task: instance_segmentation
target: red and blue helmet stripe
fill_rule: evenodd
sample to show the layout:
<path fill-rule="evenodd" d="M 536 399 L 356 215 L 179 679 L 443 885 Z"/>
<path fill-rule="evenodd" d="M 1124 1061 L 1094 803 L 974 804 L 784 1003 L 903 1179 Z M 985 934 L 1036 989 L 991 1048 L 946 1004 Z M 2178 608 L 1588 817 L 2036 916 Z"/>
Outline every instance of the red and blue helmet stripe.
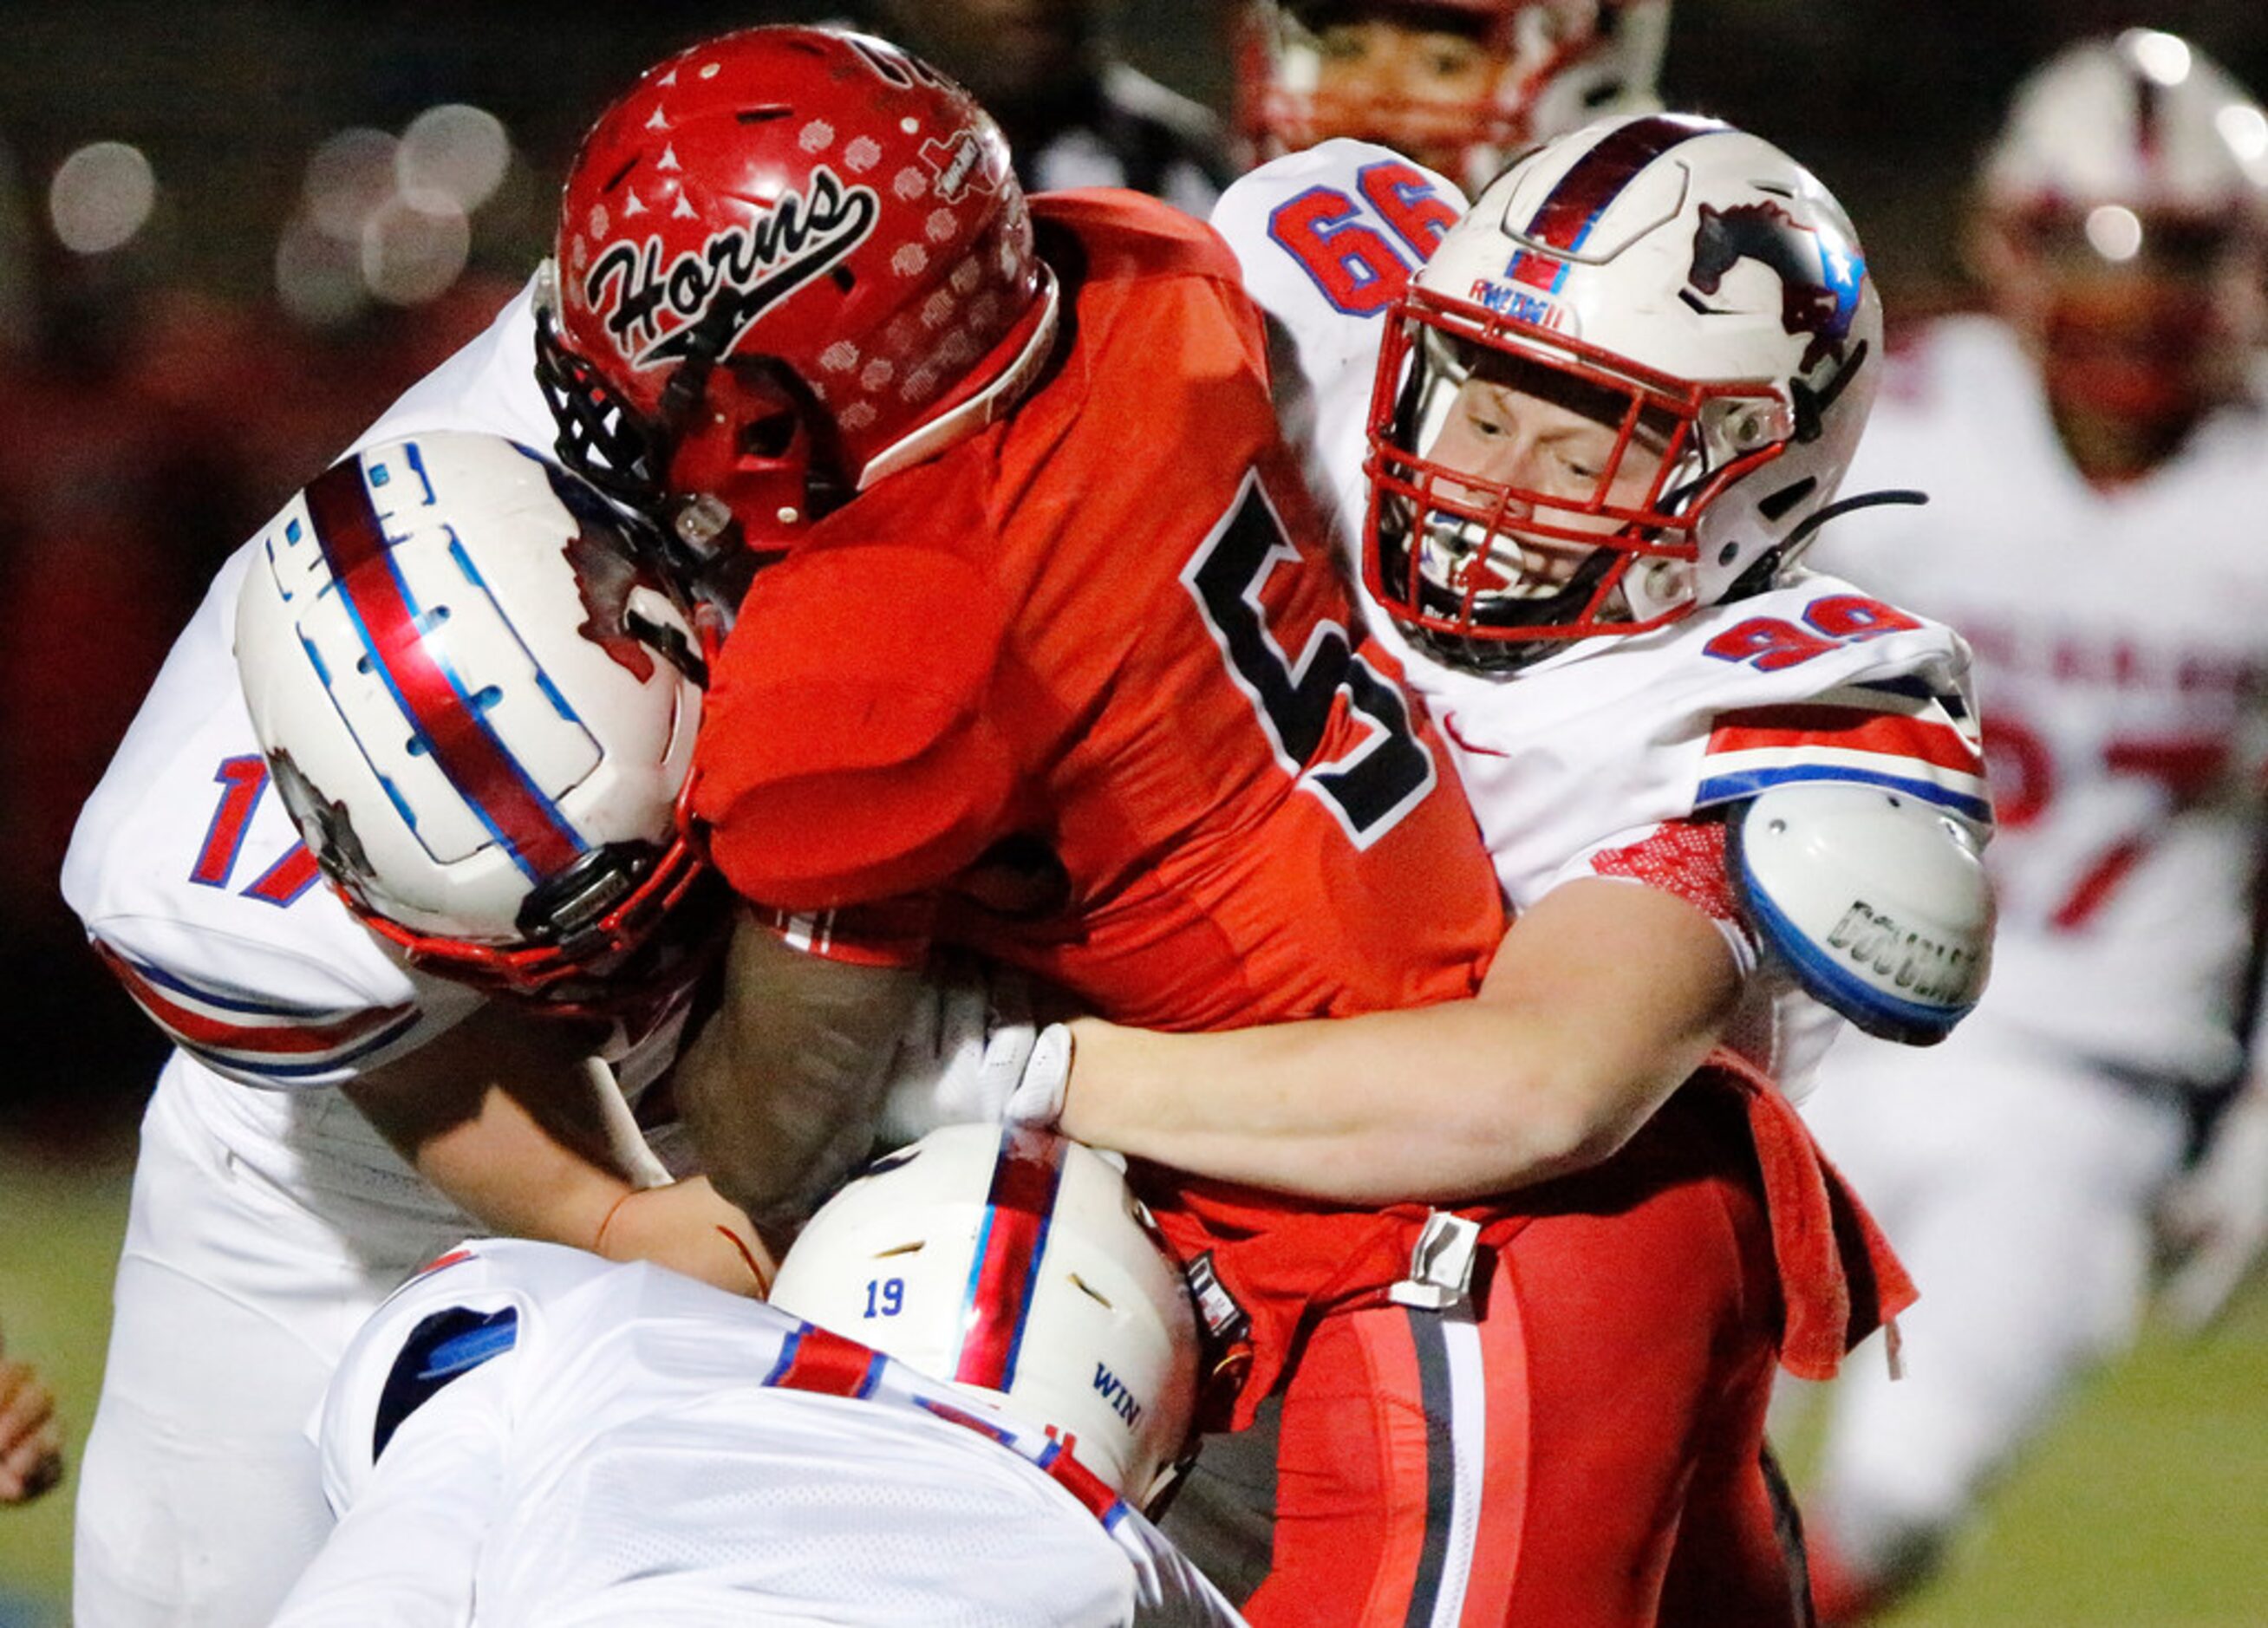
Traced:
<path fill-rule="evenodd" d="M 1681 115 L 1658 114 L 1636 119 L 1609 132 L 1576 161 L 1551 190 L 1525 228 L 1515 228 L 1522 237 L 1566 255 L 1579 252 L 1599 219 L 1638 176 L 1663 154 L 1689 139 L 1728 129 L 1719 122 Z M 1557 291 L 1567 270 L 1567 260 L 1554 255 L 1524 249 L 1515 254 L 1506 270 L 1509 280 L 1549 292 Z"/>
<path fill-rule="evenodd" d="M 957 1381 L 997 1391 L 1012 1386 L 1063 1177 L 1067 1143 L 1051 1132 L 1012 1124 L 1004 1130 L 964 1300 L 961 1343 L 953 1377 Z"/>
<path fill-rule="evenodd" d="M 336 464 L 310 484 L 305 494 L 316 539 L 373 672 L 379 676 L 444 776 L 530 880 L 541 880 L 564 869 L 588 847 L 552 800 L 534 782 L 485 717 L 484 698 L 473 695 L 445 658 L 424 637 L 429 622 L 398 568 L 364 478 L 363 459 Z M 413 473 L 424 478 L 415 442 L 403 449 Z"/>

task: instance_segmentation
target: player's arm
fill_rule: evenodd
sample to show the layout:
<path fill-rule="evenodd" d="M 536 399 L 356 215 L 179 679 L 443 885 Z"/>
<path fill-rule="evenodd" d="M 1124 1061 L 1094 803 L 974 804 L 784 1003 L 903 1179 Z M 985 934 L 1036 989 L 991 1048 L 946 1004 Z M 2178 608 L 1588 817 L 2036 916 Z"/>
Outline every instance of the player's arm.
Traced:
<path fill-rule="evenodd" d="M 1020 777 L 1015 750 L 997 718 L 991 688 L 1007 620 L 991 583 L 951 553 L 893 542 L 814 541 L 759 577 L 715 666 L 696 752 L 693 806 L 718 869 L 750 906 L 733 934 L 720 1008 L 688 1045 L 675 1079 L 679 1101 L 711 1178 L 769 1230 L 792 1225 L 864 1154 L 885 1072 L 917 994 L 933 895 L 1005 833 Z M 954 512 L 914 516 L 926 527 L 954 522 Z"/>
<path fill-rule="evenodd" d="M 918 969 L 896 964 L 835 958 L 802 949 L 753 910 L 743 911 L 727 953 L 722 1002 L 688 1044 L 674 1075 L 677 1101 L 711 1180 L 774 1240 L 808 1213 L 868 1150 L 888 1064 L 924 987 Z"/>
<path fill-rule="evenodd" d="M 430 1400 L 396 1433 L 322 1548 L 297 1581 L 274 1621 L 277 1628 L 353 1628 L 380 1622 L 401 1628 L 455 1628 L 472 1620 L 480 1554 L 500 1512 L 507 1441 L 500 1381 L 510 1354 L 453 1383 Z"/>
<path fill-rule="evenodd" d="M 593 1060 L 598 1037 L 585 1025 L 538 1017 L 494 1001 L 416 1050 L 363 1074 L 342 1087 L 357 1108 L 428 1181 L 485 1227 L 499 1234 L 570 1245 L 620 1260 L 650 1259 L 738 1293 L 761 1293 L 771 1265 L 746 1219 L 701 1178 L 648 1188 L 636 1166 L 638 1150 L 612 1078 Z"/>
<path fill-rule="evenodd" d="M 1422 1008 L 1204 1035 L 1160 1035 L 1080 1019 L 1062 1124 L 1074 1137 L 1202 1175 L 1344 1202 L 1453 1201 L 1498 1192 L 1584 1168 L 1616 1150 L 1705 1057 L 1742 993 L 1743 970 L 1715 919 L 1683 896 L 1618 880 L 1584 877 L 1552 890 L 1510 929 L 1476 998 Z"/>
<path fill-rule="evenodd" d="M 31 1502 L 60 1483 L 63 1470 L 61 1434 L 52 1392 L 33 1365 L 0 1356 L 0 1506 Z"/>

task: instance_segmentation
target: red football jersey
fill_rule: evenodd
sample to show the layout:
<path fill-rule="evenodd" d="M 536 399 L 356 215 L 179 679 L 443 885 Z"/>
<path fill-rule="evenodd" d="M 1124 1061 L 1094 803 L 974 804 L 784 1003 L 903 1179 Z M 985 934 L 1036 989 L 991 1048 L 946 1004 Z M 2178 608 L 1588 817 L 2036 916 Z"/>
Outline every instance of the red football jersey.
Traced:
<path fill-rule="evenodd" d="M 701 737 L 694 809 L 712 829 L 715 861 L 746 897 L 805 916 L 916 896 L 942 901 L 936 934 L 1033 970 L 1116 1020 L 1154 1028 L 1203 1028 L 1408 1006 L 1471 993 L 1504 928 L 1498 889 L 1452 766 L 1388 656 L 1367 641 L 1276 419 L 1268 387 L 1263 324 L 1225 245 L 1203 224 L 1135 194 L 1065 193 L 1034 200 L 1043 253 L 1061 279 L 1067 336 L 1036 389 L 1004 422 L 859 497 L 757 578 L 718 661 Z M 1008 858 L 1020 880 L 1017 909 L 995 888 L 955 887 Z"/>

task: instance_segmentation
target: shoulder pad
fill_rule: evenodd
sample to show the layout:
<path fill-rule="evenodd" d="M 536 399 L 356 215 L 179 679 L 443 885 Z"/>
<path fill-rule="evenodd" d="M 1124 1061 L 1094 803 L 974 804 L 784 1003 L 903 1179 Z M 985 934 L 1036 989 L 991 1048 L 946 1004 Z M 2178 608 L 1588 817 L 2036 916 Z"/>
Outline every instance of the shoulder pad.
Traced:
<path fill-rule="evenodd" d="M 1912 1045 L 1941 1040 L 1977 1002 L 1988 974 L 1995 909 L 1976 838 L 1959 821 L 1905 794 L 1846 782 L 1772 787 L 1743 805 L 1734 824 L 1730 869 L 1743 904 L 1762 943 L 1786 964 L 1807 992 L 1869 1034 Z"/>

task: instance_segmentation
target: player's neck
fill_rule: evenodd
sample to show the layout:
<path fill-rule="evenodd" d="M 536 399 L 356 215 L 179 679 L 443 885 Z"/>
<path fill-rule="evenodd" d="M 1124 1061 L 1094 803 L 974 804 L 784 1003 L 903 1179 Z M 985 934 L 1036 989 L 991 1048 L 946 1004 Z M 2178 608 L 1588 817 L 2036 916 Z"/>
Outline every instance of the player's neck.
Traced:
<path fill-rule="evenodd" d="M 2148 476 L 2176 455 L 2205 414 L 2203 404 L 2178 413 L 2142 416 L 2121 414 L 2069 401 L 2051 401 L 2051 411 L 2058 438 L 2075 469 L 2093 486 L 2107 489 L 2126 485 Z"/>

